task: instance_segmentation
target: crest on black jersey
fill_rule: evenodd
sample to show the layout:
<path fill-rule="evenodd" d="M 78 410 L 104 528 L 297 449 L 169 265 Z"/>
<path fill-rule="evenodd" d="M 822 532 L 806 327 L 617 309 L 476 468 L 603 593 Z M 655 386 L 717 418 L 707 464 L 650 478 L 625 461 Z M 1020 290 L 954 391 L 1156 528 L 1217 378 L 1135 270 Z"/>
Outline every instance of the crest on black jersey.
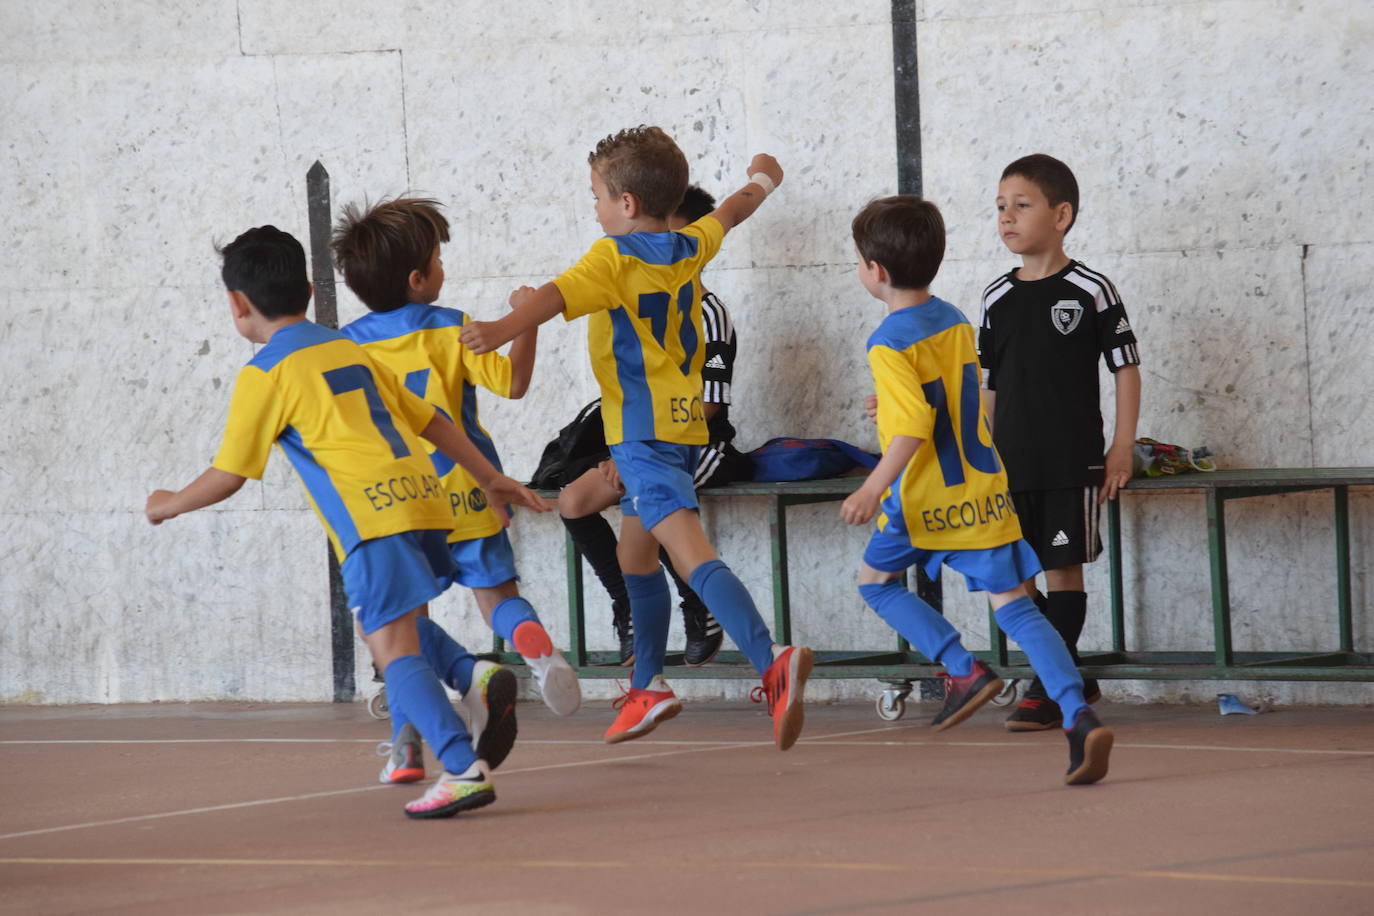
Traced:
<path fill-rule="evenodd" d="M 1080 323 L 1083 312 L 1083 307 L 1079 302 L 1072 300 L 1059 300 L 1050 310 L 1051 319 L 1055 329 L 1065 336 L 1072 333 Z"/>

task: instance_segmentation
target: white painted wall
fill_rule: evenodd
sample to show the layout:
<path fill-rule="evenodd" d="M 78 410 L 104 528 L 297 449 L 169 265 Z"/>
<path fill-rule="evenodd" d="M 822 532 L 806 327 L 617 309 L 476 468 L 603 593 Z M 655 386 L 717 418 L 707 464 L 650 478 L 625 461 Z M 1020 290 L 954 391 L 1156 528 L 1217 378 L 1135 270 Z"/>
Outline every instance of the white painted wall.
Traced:
<path fill-rule="evenodd" d="M 574 260 L 596 236 L 584 156 L 600 136 L 637 122 L 659 123 L 680 141 L 701 184 L 722 195 L 739 186 L 750 153 L 772 151 L 789 172 L 783 190 L 729 240 L 706 279 L 732 307 L 742 340 L 734 412 L 746 448 L 774 435 L 837 436 L 872 445 L 857 405 L 868 387 L 861 343 L 883 312 L 854 281 L 848 219 L 866 199 L 896 190 L 889 2 L 702 2 L 683 9 L 653 2 L 500 4 L 270 0 L 71 0 L 45 5 L 0 0 L 0 192 L 11 221 L 0 274 L 0 338 L 7 391 L 0 462 L 0 701 L 50 703 L 204 699 L 321 700 L 331 695 L 324 539 L 284 461 L 225 505 L 151 529 L 141 513 L 149 489 L 187 483 L 215 452 L 233 377 L 253 351 L 228 324 L 212 244 L 269 221 L 306 238 L 305 171 L 318 158 L 331 172 L 336 203 L 416 189 L 447 201 L 457 234 L 447 249 L 445 302 L 485 316 L 499 313 L 512 286 L 544 280 Z M 1368 344 L 1374 313 L 1363 290 L 1371 264 L 1374 7 L 1362 2 L 1047 0 L 917 3 L 925 188 L 947 216 L 950 252 L 935 291 L 975 314 L 981 287 L 1014 263 L 995 238 L 992 201 L 1001 166 L 1027 151 L 1050 151 L 1075 167 L 1085 198 L 1069 250 L 1117 281 L 1143 344 L 1145 396 L 1140 434 L 1214 449 L 1227 466 L 1371 465 Z M 1233 597 L 1238 649 L 1333 645 L 1331 529 L 1324 496 L 1293 496 L 1232 505 Z M 1131 636 L 1140 648 L 1195 648 L 1210 638 L 1204 531 L 1199 498 L 1128 499 L 1126 534 Z M 852 592 L 852 572 L 865 540 L 822 505 L 793 512 L 793 582 L 797 637 L 828 648 L 888 646 L 893 638 Z M 581 325 L 545 329 L 534 389 L 524 402 L 483 404 L 511 469 L 528 473 L 549 436 L 594 394 Z M 561 528 L 553 518 L 520 518 L 514 531 L 528 595 L 563 635 Z M 763 503 L 747 500 L 706 513 L 722 552 L 765 605 L 769 582 Z M 1372 498 L 1352 500 L 1358 644 L 1370 650 Z M 1367 685 L 1259 686 L 1290 701 L 1373 702 Z M 976 648 L 987 644 L 982 605 L 948 580 L 949 610 Z M 470 644 L 487 645 L 469 600 L 441 598 L 435 615 Z M 1105 562 L 1092 570 L 1087 646 L 1107 642 Z M 1114 684 L 1117 695 L 1210 697 L 1218 685 Z M 871 683 L 816 684 L 814 696 L 870 695 Z M 692 683 L 683 692 L 739 695 L 744 684 Z M 342 318 L 362 312 L 340 283 Z M 611 647 L 608 625 L 594 630 L 595 647 Z"/>

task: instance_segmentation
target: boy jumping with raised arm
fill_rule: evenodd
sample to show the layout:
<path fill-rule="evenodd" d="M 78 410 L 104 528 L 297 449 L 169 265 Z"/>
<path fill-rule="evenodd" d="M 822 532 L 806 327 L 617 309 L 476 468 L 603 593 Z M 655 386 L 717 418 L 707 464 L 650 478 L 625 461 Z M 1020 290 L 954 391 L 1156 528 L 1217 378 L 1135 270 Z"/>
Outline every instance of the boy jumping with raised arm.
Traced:
<path fill-rule="evenodd" d="M 500 468 L 498 452 L 478 416 L 477 385 L 502 397 L 521 398 L 527 392 L 535 361 L 537 329 L 516 337 L 509 358 L 498 353 L 474 354 L 459 341 L 459 329 L 470 319 L 463 311 L 435 306 L 446 279 L 439 246 L 449 240 L 449 223 L 432 199 L 404 198 L 381 202 L 365 211 L 347 206 L 331 240 L 335 259 L 350 288 L 372 312 L 340 330 L 403 379 L 406 386 L 455 421 L 494 467 Z M 557 715 L 571 715 L 580 705 L 581 696 L 576 674 L 557 650 L 530 603 L 519 594 L 514 556 L 499 506 L 489 506 L 471 473 L 437 452 L 431 457 L 449 495 L 454 529 L 447 538 L 459 571 L 455 581 L 471 589 L 484 619 L 500 637 L 515 647 L 529 667 L 546 703 Z M 393 714 L 394 748 L 400 746 L 402 726 Z M 490 662 L 479 662 L 478 678 L 486 675 Z M 467 684 L 450 684 L 466 696 Z"/>
<path fill-rule="evenodd" d="M 181 491 L 155 490 L 147 500 L 146 515 L 153 525 L 233 496 L 248 478 L 260 479 L 274 442 L 294 464 L 340 560 L 345 590 L 375 664 L 383 672 L 392 708 L 403 710 L 444 766 L 445 772 L 421 798 L 404 806 L 408 817 L 446 817 L 496 800 L 487 756 L 504 757 L 514 736 L 502 717 L 491 717 L 475 748 L 423 652 L 417 620 L 426 602 L 441 593 L 456 570 L 444 540 L 453 523 L 448 499 L 420 442 L 421 436 L 470 469 L 490 499 L 518 503 L 542 511 L 549 509 L 537 495 L 499 473 L 458 428 L 431 405 L 407 391 L 395 376 L 350 340 L 304 318 L 311 292 L 303 248 L 296 239 L 270 225 L 247 231 L 222 250 L 222 270 L 236 331 L 262 347 L 235 381 L 224 441 L 211 467 Z"/>
<path fill-rule="evenodd" d="M 918 563 L 932 579 L 944 564 L 963 574 L 972 591 L 987 591 L 999 626 L 1021 646 L 1050 693 L 1064 710 L 1071 761 L 1063 781 L 1074 785 L 1096 782 L 1106 775 L 1113 736 L 1084 702 L 1082 683 L 1063 641 L 1032 602 L 1023 583 L 1040 571 L 1033 550 L 1023 541 L 997 452 L 983 437 L 986 426 L 979 395 L 979 370 L 972 327 L 957 308 L 928 291 L 945 253 L 944 223 L 936 206 L 917 197 L 905 195 L 872 201 L 852 220 L 859 279 L 868 292 L 886 304 L 889 314 L 868 339 L 867 350 L 877 394 L 877 425 L 884 456 L 859 489 L 842 503 L 840 518 L 856 526 L 878 518 L 860 567 L 858 590 L 867 604 L 926 657 L 945 666 L 946 703 L 931 724 L 938 731 L 962 722 L 1003 688 L 1001 678 L 964 648 L 953 625 L 898 581 L 904 570 Z"/>
<path fill-rule="evenodd" d="M 1130 479 L 1140 397 L 1139 358 L 1135 335 L 1112 281 L 1065 255 L 1064 238 L 1078 215 L 1080 191 L 1072 171 L 1062 162 L 1042 153 L 1018 159 L 1004 169 L 996 200 L 998 232 L 1008 249 L 1021 256 L 1022 266 L 996 279 L 983 294 L 979 353 L 984 372 L 984 404 L 992 422 L 994 442 L 1004 462 L 1023 534 L 1045 571 L 1046 595 L 1039 595 L 1033 579 L 1025 584 L 1078 663 L 1077 643 L 1087 615 L 1082 565 L 1100 555 L 1099 506 Z M 1040 679 L 1036 679 L 1004 724 L 1011 731 L 1051 730 L 1066 718 Z M 1115 376 L 1116 430 L 1109 450 L 1105 448 L 1099 389 L 1099 358 Z M 1101 695 L 1096 680 L 1085 681 L 1085 693 L 1092 703 Z"/>
<path fill-rule="evenodd" d="M 698 447 L 708 441 L 702 406 L 702 328 L 699 273 L 718 251 L 725 233 L 747 219 L 782 178 L 782 170 L 770 155 L 755 156 L 749 167 L 750 182 L 706 216 L 679 231 L 669 231 L 668 221 L 689 183 L 685 155 L 660 128 L 640 126 L 603 139 L 589 156 L 596 217 L 606 233 L 575 266 L 536 290 L 518 290 L 512 300 L 516 310 L 496 322 L 471 322 L 462 329 L 462 341 L 477 353 L 489 351 L 561 313 L 568 320 L 588 315 L 589 350 L 601 393 L 606 440 L 625 491 L 618 553 L 631 605 L 636 650 L 631 689 L 617 702 L 621 712 L 603 737 L 609 744 L 640 737 L 681 711 L 681 703 L 661 676 L 670 619 L 670 596 L 658 553 L 659 544 L 763 678 L 761 693 L 767 700 L 777 747 L 786 751 L 797 739 L 804 723 L 803 690 L 813 662 L 810 648 L 775 645 L 750 596 L 733 572 L 719 560 L 701 525 L 693 483 Z"/>

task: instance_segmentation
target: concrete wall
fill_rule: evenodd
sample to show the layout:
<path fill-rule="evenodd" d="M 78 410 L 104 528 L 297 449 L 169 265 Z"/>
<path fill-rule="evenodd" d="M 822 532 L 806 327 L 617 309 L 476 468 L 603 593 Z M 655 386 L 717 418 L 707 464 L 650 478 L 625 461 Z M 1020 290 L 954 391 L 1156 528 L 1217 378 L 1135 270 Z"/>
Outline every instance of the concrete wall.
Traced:
<path fill-rule="evenodd" d="M 416 189 L 446 201 L 455 226 L 443 303 L 496 316 L 512 286 L 549 279 L 597 238 L 584 155 L 598 138 L 625 125 L 659 123 L 679 140 L 700 183 L 721 195 L 741 185 L 750 153 L 772 151 L 788 171 L 784 189 L 729 241 L 705 279 L 733 309 L 741 344 L 734 413 L 746 448 L 779 434 L 875 440 L 858 411 L 868 385 L 861 343 L 883 312 L 854 280 L 848 218 L 868 198 L 896 190 L 891 10 L 889 2 L 701 2 L 679 10 L 660 3 L 531 4 L 182 0 L 32 4 L 1 0 L 0 191 L 12 221 L 0 277 L 7 433 L 0 441 L 0 700 L 54 703 L 226 698 L 317 701 L 331 695 L 324 538 L 284 460 L 223 505 L 152 529 L 141 515 L 150 488 L 183 485 L 210 461 L 221 433 L 229 385 L 253 350 L 230 327 L 211 244 L 268 221 L 306 237 L 305 172 L 317 158 L 331 171 L 335 203 Z M 1000 167 L 1025 151 L 1049 151 L 1073 164 L 1085 193 L 1070 252 L 1116 280 L 1142 341 L 1145 392 L 1140 434 L 1189 445 L 1208 443 L 1227 465 L 1371 465 L 1368 344 L 1374 313 L 1361 289 L 1374 253 L 1370 232 L 1374 8 L 1358 2 L 999 0 L 978 4 L 917 2 L 925 192 L 945 210 L 950 252 L 935 291 L 975 314 L 981 287 L 1014 264 L 995 236 L 992 202 Z M 1238 649 L 1334 644 L 1331 529 L 1324 497 L 1290 496 L 1234 506 L 1233 597 Z M 1195 648 L 1210 639 L 1204 531 L 1199 498 L 1126 499 L 1131 641 L 1142 648 Z M 793 566 L 797 637 L 825 647 L 889 646 L 893 638 L 857 599 L 850 583 L 866 532 L 844 529 L 828 505 L 794 513 Z M 534 387 L 525 401 L 482 405 L 510 469 L 527 474 L 550 435 L 594 394 L 581 324 L 544 330 Z M 560 636 L 564 634 L 560 526 L 525 516 L 513 528 L 528 593 Z M 722 552 L 765 604 L 769 581 L 763 504 L 747 500 L 706 511 Z M 1358 645 L 1372 648 L 1370 565 L 1374 515 L 1364 494 L 1352 500 Z M 487 644 L 468 598 L 450 594 L 436 604 L 435 615 L 470 644 Z M 1374 701 L 1367 686 L 1263 687 L 1287 700 Z M 986 645 L 983 608 L 949 578 L 950 614 Z M 1091 571 L 1094 605 L 1084 645 L 1106 643 L 1105 563 Z M 1215 686 L 1123 684 L 1117 695 L 1208 696 Z M 814 695 L 870 695 L 871 683 L 818 684 Z M 743 685 L 702 683 L 687 691 L 738 695 Z M 362 311 L 340 284 L 343 320 Z M 609 626 L 593 626 L 594 646 L 611 647 Z"/>

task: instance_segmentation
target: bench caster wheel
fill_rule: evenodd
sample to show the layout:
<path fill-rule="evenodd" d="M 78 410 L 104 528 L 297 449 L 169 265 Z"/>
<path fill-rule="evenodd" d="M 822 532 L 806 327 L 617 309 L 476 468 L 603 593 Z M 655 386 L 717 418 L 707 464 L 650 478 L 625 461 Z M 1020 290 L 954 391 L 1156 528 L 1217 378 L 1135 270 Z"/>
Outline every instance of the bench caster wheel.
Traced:
<path fill-rule="evenodd" d="M 885 690 L 877 699 L 875 704 L 878 717 L 884 721 L 893 722 L 902 718 L 906 710 L 906 702 L 904 698 L 899 696 L 895 690 Z"/>
<path fill-rule="evenodd" d="M 1015 703 L 1018 697 L 1019 679 L 1009 679 L 1005 684 L 1001 692 L 989 702 L 992 705 L 998 707 L 1005 707 Z"/>
<path fill-rule="evenodd" d="M 386 693 L 385 686 L 379 692 L 370 698 L 367 704 L 368 713 L 374 718 L 380 720 L 389 718 L 389 705 Z"/>

